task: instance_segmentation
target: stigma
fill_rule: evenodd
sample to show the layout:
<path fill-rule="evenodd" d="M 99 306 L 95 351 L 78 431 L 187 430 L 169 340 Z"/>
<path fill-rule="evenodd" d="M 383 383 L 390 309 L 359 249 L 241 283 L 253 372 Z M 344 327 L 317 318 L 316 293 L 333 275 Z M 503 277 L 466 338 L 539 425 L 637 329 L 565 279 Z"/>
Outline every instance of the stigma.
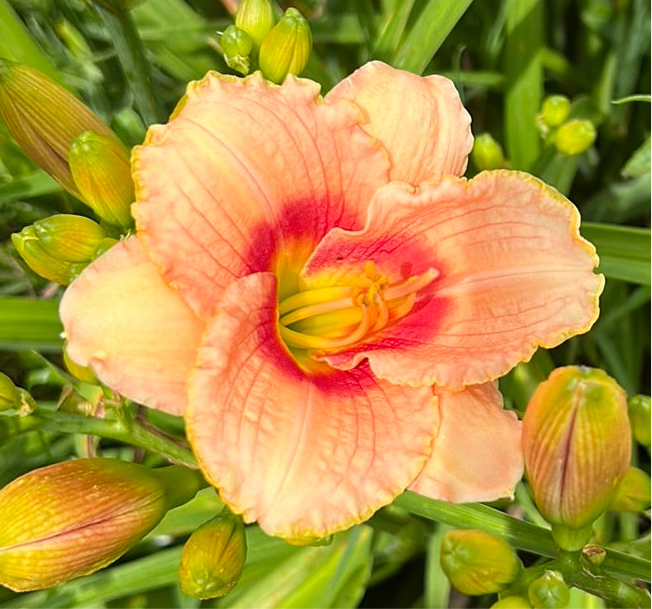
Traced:
<path fill-rule="evenodd" d="M 366 340 L 408 314 L 414 306 L 419 292 L 431 284 L 439 274 L 437 270 L 431 268 L 421 274 L 393 283 L 384 275 L 378 273 L 373 262 L 367 262 L 359 279 L 350 285 L 337 285 L 310 289 L 293 294 L 279 303 L 279 331 L 282 339 L 289 348 L 325 351 L 346 349 Z"/>

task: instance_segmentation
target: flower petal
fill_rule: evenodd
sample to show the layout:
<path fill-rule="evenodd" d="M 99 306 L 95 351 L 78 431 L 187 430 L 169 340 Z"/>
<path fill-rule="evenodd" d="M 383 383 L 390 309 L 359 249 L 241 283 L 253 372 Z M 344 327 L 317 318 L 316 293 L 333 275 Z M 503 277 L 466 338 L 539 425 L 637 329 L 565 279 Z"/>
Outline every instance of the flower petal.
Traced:
<path fill-rule="evenodd" d="M 539 345 L 550 348 L 577 334 L 587 331 L 598 316 L 598 300 L 605 278 L 592 272 L 597 263 L 594 247 L 579 236 L 579 215 L 575 207 L 559 193 L 526 173 L 500 171 L 481 173 L 471 181 L 447 176 L 439 185 L 423 183 L 418 193 L 405 185 L 391 184 L 379 190 L 370 208 L 367 226 L 362 231 L 352 232 L 334 229 L 324 238 L 303 270 L 307 285 L 341 273 L 343 259 L 348 267 L 374 261 L 381 273 L 401 280 L 433 269 L 440 274 L 418 297 L 411 313 L 364 342 L 342 353 L 325 354 L 324 359 L 335 368 L 350 369 L 367 357 L 375 375 L 398 384 L 436 384 L 455 389 L 492 380 L 506 374 L 517 362 L 528 360 Z"/>
<path fill-rule="evenodd" d="M 523 472 L 523 460 L 520 447 L 521 425 L 514 413 L 502 409 L 502 397 L 494 382 L 481 385 L 471 386 L 459 392 L 453 393 L 436 388 L 434 394 L 438 397 L 441 422 L 430 459 L 409 489 L 432 498 L 457 503 L 493 500 L 511 495 Z"/>
<path fill-rule="evenodd" d="M 459 95 L 452 82 L 447 78 L 436 75 L 422 77 L 400 70 L 395 69 L 379 61 L 373 61 L 366 64 L 336 86 L 326 96 L 327 100 L 346 98 L 352 100 L 367 112 L 370 121 L 363 126 L 366 131 L 380 140 L 389 152 L 392 165 L 390 176 L 392 180 L 403 181 L 416 185 L 425 180 L 439 181 L 443 175 L 462 175 L 466 168 L 468 156 L 472 148 L 473 140 L 470 128 L 471 118 L 462 105 Z"/>
<path fill-rule="evenodd" d="M 137 237 L 131 237 L 118 244 L 86 268 L 83 272 L 68 288 L 61 301 L 60 313 L 68 343 L 68 355 L 75 362 L 83 366 L 91 366 L 102 382 L 129 398 L 149 406 L 177 415 L 183 414 L 186 402 L 186 381 L 195 358 L 204 323 L 195 316 L 179 295 L 162 280 L 155 266 L 144 253 Z"/>
<path fill-rule="evenodd" d="M 321 364 L 319 370 L 301 370 L 280 341 L 277 328 L 276 279 L 269 273 L 260 273 L 235 281 L 225 292 L 218 315 L 209 324 L 191 382 L 186 420 L 188 434 L 205 477 L 219 489 L 222 499 L 249 522 L 256 520 L 267 533 L 297 542 L 322 537 L 366 519 L 404 490 L 424 465 L 437 426 L 436 407 L 431 388 L 407 388 L 377 380 L 364 364 L 349 372 L 334 371 Z"/>
<path fill-rule="evenodd" d="M 389 179 L 387 153 L 358 126 L 364 119 L 360 110 L 349 102 L 322 103 L 318 84 L 289 76 L 281 87 L 265 82 L 259 74 L 243 79 L 209 73 L 203 80 L 191 84 L 168 125 L 151 127 L 144 145 L 136 148 L 132 159 L 137 189 L 137 201 L 132 208 L 147 251 L 162 269 L 165 279 L 178 290 L 199 315 L 211 317 L 224 287 L 234 279 L 249 273 L 272 270 L 275 253 L 293 247 L 295 257 L 305 258 L 321 237 L 333 226 L 361 227 L 372 193 Z"/>

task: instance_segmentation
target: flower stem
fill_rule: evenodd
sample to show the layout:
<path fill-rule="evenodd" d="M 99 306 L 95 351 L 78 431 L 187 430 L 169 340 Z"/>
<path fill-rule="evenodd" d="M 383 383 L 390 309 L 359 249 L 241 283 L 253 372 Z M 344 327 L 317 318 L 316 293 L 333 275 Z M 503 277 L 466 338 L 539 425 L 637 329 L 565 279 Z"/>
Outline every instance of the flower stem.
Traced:
<path fill-rule="evenodd" d="M 166 116 L 166 112 L 155 93 L 152 82 L 151 67 L 145 55 L 145 50 L 134 21 L 128 11 L 115 13 L 97 5 L 96 10 L 107 30 L 115 48 L 120 63 L 134 97 L 134 102 L 146 125 L 163 122 Z"/>
<path fill-rule="evenodd" d="M 414 514 L 458 528 L 476 528 L 490 533 L 507 541 L 516 548 L 551 558 L 558 558 L 559 550 L 548 530 L 517 519 L 495 509 L 481 504 L 452 504 L 427 498 L 407 490 L 394 501 L 393 505 L 400 507 Z M 650 581 L 650 561 L 606 548 L 606 557 L 600 568 L 602 575 Z"/>
<path fill-rule="evenodd" d="M 147 450 L 161 455 L 173 462 L 194 469 L 198 467 L 190 450 L 182 446 L 176 442 L 140 425 L 136 422 L 126 417 L 109 417 L 105 418 L 87 417 L 61 412 L 54 412 L 43 409 L 39 409 L 32 414 L 18 419 L 20 431 L 26 432 L 36 429 L 45 429 L 53 431 L 93 435 L 118 440 Z"/>

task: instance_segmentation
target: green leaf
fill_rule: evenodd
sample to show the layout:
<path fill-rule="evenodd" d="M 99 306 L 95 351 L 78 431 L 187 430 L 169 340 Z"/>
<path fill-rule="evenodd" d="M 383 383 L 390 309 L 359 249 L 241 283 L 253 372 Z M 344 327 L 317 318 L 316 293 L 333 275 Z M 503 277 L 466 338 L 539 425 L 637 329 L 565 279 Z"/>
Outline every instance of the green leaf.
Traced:
<path fill-rule="evenodd" d="M 429 0 L 418 15 L 395 56 L 392 64 L 396 67 L 419 74 L 423 72 L 432 58 L 453 28 L 457 23 L 473 0 Z"/>
<path fill-rule="evenodd" d="M 583 236 L 594 244 L 600 258 L 599 272 L 603 272 L 607 278 L 619 279 L 643 285 L 650 285 L 650 249 L 651 241 L 649 229 L 638 228 L 615 225 L 591 223 L 582 223 L 581 232 Z"/>
<path fill-rule="evenodd" d="M 9 350 L 25 350 L 34 349 L 44 351 L 60 351 L 63 341 L 60 335 L 63 329 L 58 317 L 58 301 L 52 300 L 38 300 L 26 298 L 1 298 L 0 303 L 0 349 Z"/>

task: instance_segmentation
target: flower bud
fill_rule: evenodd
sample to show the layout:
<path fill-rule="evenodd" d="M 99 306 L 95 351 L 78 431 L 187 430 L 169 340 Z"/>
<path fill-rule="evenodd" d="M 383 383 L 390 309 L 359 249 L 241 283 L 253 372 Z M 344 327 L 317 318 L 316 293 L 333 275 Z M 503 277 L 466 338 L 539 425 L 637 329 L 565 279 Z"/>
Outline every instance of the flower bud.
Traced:
<path fill-rule="evenodd" d="M 546 571 L 544 574 L 532 582 L 528 588 L 528 597 L 531 604 L 535 609 L 562 609 L 568 606 L 570 599 L 570 589 L 566 586 L 562 574 L 556 571 Z"/>
<path fill-rule="evenodd" d="M 559 127 L 568 117 L 570 112 L 571 106 L 570 100 L 566 96 L 560 95 L 551 95 L 544 99 L 539 117 L 542 123 L 549 128 Z"/>
<path fill-rule="evenodd" d="M 243 569 L 247 552 L 244 526 L 240 518 L 224 508 L 217 516 L 194 531 L 184 547 L 179 567 L 179 580 L 182 592 L 188 596 L 201 599 L 223 597 L 237 584 Z"/>
<path fill-rule="evenodd" d="M 239 5 L 235 17 L 235 27 L 245 32 L 251 39 L 255 45 L 256 49 L 260 48 L 263 41 L 274 26 L 274 19 L 272 3 L 268 0 L 242 0 Z"/>
<path fill-rule="evenodd" d="M 74 362 L 69 358 L 66 347 L 64 345 L 63 354 L 63 361 L 66 368 L 72 376 L 81 381 L 91 384 L 100 384 L 93 370 L 89 367 L 82 366 Z"/>
<path fill-rule="evenodd" d="M 601 370 L 583 367 L 569 366 L 554 370 L 546 381 L 540 384 L 530 400 L 523 419 L 522 444 L 526 470 L 537 506 L 542 514 L 552 525 L 553 536 L 562 549 L 578 550 L 590 539 L 592 522 L 607 508 L 616 493 L 618 485 L 629 467 L 631 442 L 625 392 L 618 384 Z"/>
<path fill-rule="evenodd" d="M 231 24 L 223 33 L 220 39 L 220 46 L 223 52 L 224 59 L 228 66 L 244 75 L 249 74 L 251 63 L 249 57 L 253 49 L 253 39 L 243 30 L 239 29 Z"/>
<path fill-rule="evenodd" d="M 496 169 L 504 167 L 506 163 L 501 145 L 488 133 L 482 133 L 475 138 L 471 156 L 476 166 L 480 171 Z"/>
<path fill-rule="evenodd" d="M 195 471 L 176 466 L 153 470 L 138 464 L 112 459 L 95 458 L 64 462 L 34 470 L 14 480 L 0 491 L 0 583 L 16 592 L 48 588 L 71 579 L 92 573 L 115 560 L 136 543 L 159 522 L 167 510 L 191 499 L 201 486 L 201 476 Z"/>
<path fill-rule="evenodd" d="M 625 474 L 619 485 L 615 496 L 608 509 L 612 511 L 625 512 L 642 512 L 650 506 L 651 482 L 647 473 L 640 469 L 635 467 L 630 467 Z"/>
<path fill-rule="evenodd" d="M 116 138 L 86 130 L 72 141 L 68 154 L 68 160 L 72 177 L 83 201 L 107 222 L 113 225 L 127 228 L 133 225 L 130 208 L 135 197 L 129 158 L 122 144 Z"/>
<path fill-rule="evenodd" d="M 67 158 L 70 145 L 74 138 L 84 131 L 90 129 L 118 143 L 117 138 L 103 122 L 75 97 L 38 70 L 25 65 L 0 58 L 0 115 L 10 133 L 26 153 L 68 191 L 75 196 L 80 196 L 69 169 Z"/>
<path fill-rule="evenodd" d="M 294 8 L 288 8 L 281 19 L 265 38 L 261 46 L 259 61 L 261 71 L 268 80 L 280 84 L 289 73 L 299 75 L 307 64 L 312 47 L 312 36 L 309 24 L 299 11 Z"/>
<path fill-rule="evenodd" d="M 34 222 L 33 228 L 40 245 L 50 256 L 69 262 L 89 262 L 94 259 L 96 249 L 101 240 L 105 238 L 104 230 L 94 221 L 86 217 L 66 214 L 58 214 Z"/>
<path fill-rule="evenodd" d="M 77 263 L 65 261 L 48 254 L 41 245 L 35 232 L 34 227 L 30 225 L 22 229 L 20 233 L 15 233 L 11 235 L 13 245 L 26 264 L 38 275 L 50 281 L 64 285 L 68 285 L 85 267 L 87 263 Z"/>
<path fill-rule="evenodd" d="M 500 599 L 495 603 L 491 605 L 491 609 L 530 609 L 532 606 L 528 600 L 520 596 L 507 596 Z"/>
<path fill-rule="evenodd" d="M 595 126 L 590 120 L 584 119 L 574 119 L 565 123 L 558 128 L 555 138 L 555 147 L 561 153 L 570 156 L 575 156 L 584 152 L 590 148 L 594 142 L 597 136 L 597 132 Z"/>
<path fill-rule="evenodd" d="M 20 394 L 19 390 L 8 376 L 1 372 L 0 373 L 0 411 L 16 408 L 20 407 Z"/>
<path fill-rule="evenodd" d="M 651 403 L 650 396 L 640 395 L 636 395 L 628 400 L 628 407 L 630 423 L 634 437 L 638 443 L 644 446 L 650 446 L 651 442 Z"/>
<path fill-rule="evenodd" d="M 606 550 L 599 546 L 592 544 L 588 544 L 581 549 L 581 559 L 585 561 L 590 565 L 594 567 L 599 567 L 604 561 L 606 557 Z"/>
<path fill-rule="evenodd" d="M 440 562 L 442 569 L 455 588 L 464 594 L 471 595 L 481 595 L 500 591 L 517 579 L 522 567 L 521 563 L 512 547 L 506 542 L 480 530 L 454 530 L 445 534 L 441 545 Z"/>

